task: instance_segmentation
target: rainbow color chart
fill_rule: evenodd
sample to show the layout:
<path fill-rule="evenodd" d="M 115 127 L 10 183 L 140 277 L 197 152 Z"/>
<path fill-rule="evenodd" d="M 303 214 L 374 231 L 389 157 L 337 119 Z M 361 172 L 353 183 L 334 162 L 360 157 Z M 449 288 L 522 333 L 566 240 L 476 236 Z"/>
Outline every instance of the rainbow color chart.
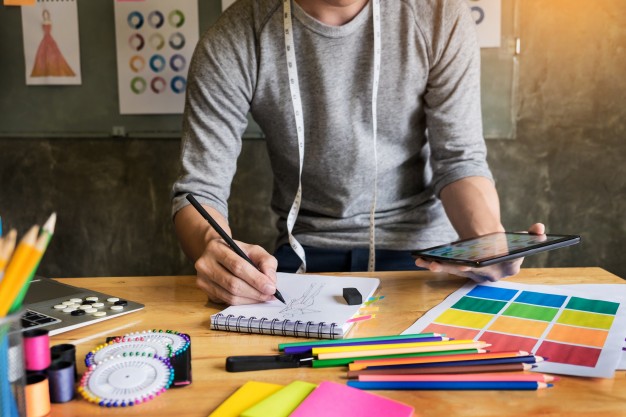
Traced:
<path fill-rule="evenodd" d="M 612 298 L 598 285 L 596 291 L 583 291 L 557 286 L 528 285 L 506 282 L 484 284 L 467 284 L 427 313 L 404 333 L 427 332 L 438 332 L 457 339 L 470 339 L 486 341 L 492 345 L 489 350 L 493 352 L 519 350 L 526 351 L 548 358 L 547 362 L 539 363 L 535 371 L 594 377 L 611 377 L 621 357 L 623 342 L 626 335 L 626 298 Z"/>

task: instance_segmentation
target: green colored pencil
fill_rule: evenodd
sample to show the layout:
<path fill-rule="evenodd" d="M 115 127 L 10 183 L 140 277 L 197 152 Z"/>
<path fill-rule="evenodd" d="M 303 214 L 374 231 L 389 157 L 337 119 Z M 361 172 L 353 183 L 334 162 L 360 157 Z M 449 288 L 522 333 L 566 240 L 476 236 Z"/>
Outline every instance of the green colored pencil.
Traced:
<path fill-rule="evenodd" d="M 340 345 L 348 343 L 377 341 L 390 340 L 398 340 L 414 338 L 423 338 L 441 336 L 446 336 L 439 333 L 420 333 L 418 334 L 392 335 L 371 337 L 355 338 L 345 339 L 323 340 L 303 342 L 283 343 L 278 345 L 279 350 L 282 351 L 287 347 L 304 347 L 309 346 L 314 347 L 332 345 Z"/>

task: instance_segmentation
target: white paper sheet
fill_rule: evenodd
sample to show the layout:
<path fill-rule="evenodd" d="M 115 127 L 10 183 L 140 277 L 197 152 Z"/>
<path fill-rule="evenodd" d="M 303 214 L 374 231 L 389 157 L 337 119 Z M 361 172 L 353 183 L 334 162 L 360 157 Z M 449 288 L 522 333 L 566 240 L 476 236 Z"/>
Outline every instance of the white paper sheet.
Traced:
<path fill-rule="evenodd" d="M 211 328 L 222 330 L 240 331 L 254 333 L 288 334 L 298 336 L 304 336 L 309 322 L 310 337 L 316 337 L 323 332 L 319 337 L 334 338 L 341 338 L 353 323 L 345 323 L 357 313 L 362 305 L 348 305 L 343 297 L 343 288 L 356 288 L 362 296 L 364 303 L 373 294 L 380 282 L 378 278 L 365 278 L 277 273 L 277 287 L 286 301 L 286 305 L 277 300 L 251 305 L 232 306 L 211 317 Z M 300 324 L 296 335 L 293 331 L 296 321 Z M 319 323 L 325 323 L 322 329 L 317 327 Z M 271 329 L 276 331 L 261 331 L 260 326 L 265 330 Z"/>
<path fill-rule="evenodd" d="M 535 353 L 542 343 L 546 340 L 546 336 L 563 313 L 564 306 L 574 297 L 618 303 L 619 307 L 614 315 L 613 321 L 597 361 L 593 367 L 549 362 L 538 363 L 534 371 L 561 374 L 595 377 L 612 377 L 616 368 L 622 359 L 623 353 L 622 349 L 626 335 L 626 303 L 621 291 L 616 295 L 617 291 L 604 285 L 568 286 L 528 285 L 501 281 L 496 283 L 480 284 L 489 287 L 493 287 L 521 291 L 527 291 L 544 294 L 567 296 L 567 298 L 550 324 L 537 340 L 536 345 L 530 351 Z M 442 303 L 432 309 L 402 333 L 419 333 L 439 317 L 453 305 L 478 285 L 473 283 L 468 283 L 445 299 Z M 474 339 L 479 340 L 485 331 L 501 314 L 511 304 L 513 298 L 480 330 Z"/>
<path fill-rule="evenodd" d="M 183 112 L 188 69 L 191 57 L 199 38 L 198 13 L 197 0 L 153 0 L 133 1 L 115 0 L 115 19 L 120 114 L 174 114 Z"/>
<path fill-rule="evenodd" d="M 501 43 L 501 0 L 466 0 L 469 6 L 476 25 L 480 48 L 485 48 L 500 47 Z"/>
<path fill-rule="evenodd" d="M 77 4 L 75 0 L 67 0 L 62 2 L 50 0 L 38 0 L 33 6 L 21 6 L 25 62 L 25 76 L 27 85 L 81 85 L 81 74 Z"/>

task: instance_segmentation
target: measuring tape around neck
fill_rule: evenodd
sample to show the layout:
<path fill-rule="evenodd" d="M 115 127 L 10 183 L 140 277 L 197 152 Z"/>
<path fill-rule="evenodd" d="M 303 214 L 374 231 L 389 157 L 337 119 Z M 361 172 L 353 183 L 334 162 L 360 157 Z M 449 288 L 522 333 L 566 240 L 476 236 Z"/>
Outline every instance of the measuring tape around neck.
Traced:
<path fill-rule="evenodd" d="M 297 272 L 299 273 L 306 272 L 306 256 L 302 246 L 292 234 L 302 201 L 302 175 L 305 147 L 303 111 L 299 84 L 295 51 L 295 45 L 293 37 L 293 25 L 291 9 L 291 0 L 283 0 L 284 20 L 284 36 L 288 75 L 291 98 L 295 119 L 297 133 L 299 158 L 298 189 L 287 218 L 287 231 L 290 245 L 302 262 Z M 374 53 L 374 69 L 372 89 L 372 128 L 374 151 L 373 149 L 375 173 L 373 196 L 370 212 L 369 231 L 369 248 L 368 271 L 373 272 L 375 268 L 375 218 L 377 194 L 378 167 L 377 154 L 377 101 L 380 71 L 381 53 L 380 0 L 371 0 L 373 9 Z"/>

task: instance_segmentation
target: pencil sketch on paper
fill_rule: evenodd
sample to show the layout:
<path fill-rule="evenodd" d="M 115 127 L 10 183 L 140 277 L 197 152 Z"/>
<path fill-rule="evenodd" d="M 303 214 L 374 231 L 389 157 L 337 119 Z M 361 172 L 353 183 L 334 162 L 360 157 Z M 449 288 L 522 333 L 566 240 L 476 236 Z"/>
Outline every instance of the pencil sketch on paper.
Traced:
<path fill-rule="evenodd" d="M 312 283 L 300 297 L 290 300 L 289 303 L 279 312 L 286 317 L 295 317 L 313 313 L 321 311 L 310 308 L 315 305 L 315 298 L 320 292 L 325 285 L 326 284 Z"/>

